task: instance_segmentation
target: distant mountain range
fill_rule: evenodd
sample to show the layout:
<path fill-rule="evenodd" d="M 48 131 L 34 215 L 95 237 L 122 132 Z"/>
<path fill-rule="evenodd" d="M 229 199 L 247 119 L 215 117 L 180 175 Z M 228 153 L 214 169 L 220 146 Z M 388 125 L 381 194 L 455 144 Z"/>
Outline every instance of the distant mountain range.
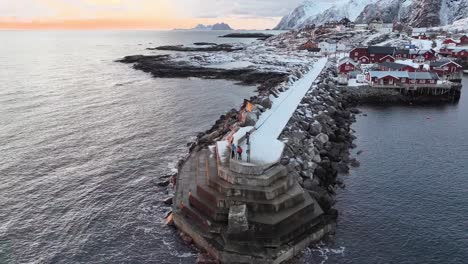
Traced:
<path fill-rule="evenodd" d="M 224 23 L 217 23 L 213 25 L 207 25 L 199 24 L 195 27 L 190 29 L 175 29 L 178 30 L 186 30 L 201 31 L 220 30 L 233 30 L 228 24 Z"/>
<path fill-rule="evenodd" d="M 376 18 L 381 18 L 385 23 L 400 22 L 415 27 L 432 27 L 449 25 L 458 20 L 463 19 L 468 17 L 468 0 L 340 0 L 323 2 L 319 2 L 311 0 L 306 0 L 289 14 L 284 17 L 275 29 L 281 30 L 298 29 L 312 24 L 321 25 L 328 21 L 336 20 L 340 20 L 345 17 L 357 23 L 367 23 Z"/>

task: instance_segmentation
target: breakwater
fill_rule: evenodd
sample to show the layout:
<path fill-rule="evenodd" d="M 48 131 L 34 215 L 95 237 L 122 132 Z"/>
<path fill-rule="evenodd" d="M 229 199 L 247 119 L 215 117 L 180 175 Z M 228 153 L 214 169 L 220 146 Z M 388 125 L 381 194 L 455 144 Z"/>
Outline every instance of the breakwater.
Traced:
<path fill-rule="evenodd" d="M 285 142 L 286 146 L 279 165 L 279 171 L 285 170 L 288 186 L 300 185 L 307 192 L 306 197 L 312 197 L 318 204 L 317 209 L 305 207 L 304 213 L 310 210 L 316 214 L 317 220 L 314 225 L 315 230 L 311 238 L 300 242 L 304 246 L 334 234 L 338 211 L 333 208 L 335 201 L 334 197 L 336 188 L 344 184 L 338 177 L 338 173 L 348 172 L 350 166 L 359 166 L 359 162 L 350 157 L 349 150 L 352 146 L 353 137 L 350 127 L 358 110 L 353 108 L 354 104 L 350 97 L 340 91 L 336 84 L 337 73 L 333 63 L 328 63 L 298 107 L 280 137 L 281 141 Z M 208 173 L 206 177 L 211 178 L 217 174 L 214 162 L 207 161 L 206 169 L 193 160 L 199 160 L 200 155 L 206 157 L 210 154 L 203 154 L 208 147 L 225 136 L 230 131 L 230 127 L 238 121 L 239 112 L 233 109 L 219 119 L 211 129 L 197 136 L 197 140 L 189 145 L 191 151 L 187 157 L 179 162 L 179 175 L 174 175 L 173 180 L 178 186 L 174 203 L 181 204 L 174 207 L 174 220 L 177 225 L 192 238 L 187 240 L 197 244 L 218 260 L 226 261 L 226 255 L 214 249 L 222 245 L 214 246 L 201 234 L 200 230 L 191 228 L 191 224 L 185 220 L 186 216 L 200 226 L 205 226 L 203 218 L 194 213 L 201 210 L 210 215 L 220 209 L 211 208 L 209 203 L 199 201 L 210 201 L 212 196 L 206 190 L 211 184 L 203 185 L 200 180 L 196 180 L 198 188 L 188 187 L 196 183 L 190 183 L 188 174 L 193 173 L 197 175 Z M 249 98 L 262 109 L 271 108 L 271 102 L 266 95 L 259 95 Z M 270 254 L 274 261 L 284 258 L 289 258 L 300 253 L 293 251 L 285 255 Z M 236 185 L 242 195 L 249 197 L 249 188 Z M 252 253 L 258 261 L 268 254 L 260 250 L 256 253 Z M 297 201 L 297 197 L 287 203 L 286 199 L 281 206 L 294 205 Z M 248 205 L 253 208 L 254 213 L 258 209 L 258 205 Z M 198 192 L 192 192 L 186 197 L 187 188 Z M 236 252 L 244 252 L 238 248 L 228 250 Z M 302 228 L 307 222 L 296 224 Z M 258 240 L 256 245 L 260 248 L 261 244 Z M 283 174 L 273 174 L 281 178 Z M 230 176 L 229 180 L 240 176 Z M 195 168 L 202 168 L 203 172 L 194 172 L 201 170 Z M 193 210 L 188 204 L 198 209 Z M 298 233 L 297 240 L 302 236 Z M 287 238 L 295 240 L 294 236 Z M 293 188 L 294 193 L 299 192 Z M 271 217 L 275 218 L 273 213 Z"/>

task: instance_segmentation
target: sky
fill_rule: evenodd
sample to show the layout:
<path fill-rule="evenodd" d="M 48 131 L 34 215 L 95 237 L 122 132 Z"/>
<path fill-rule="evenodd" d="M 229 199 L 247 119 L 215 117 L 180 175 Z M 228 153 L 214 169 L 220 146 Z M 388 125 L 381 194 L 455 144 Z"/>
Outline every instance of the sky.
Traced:
<path fill-rule="evenodd" d="M 12 28 L 39 29 L 46 28 L 69 29 L 117 28 L 154 29 L 190 28 L 200 23 L 209 24 L 224 22 L 237 29 L 264 29 L 274 27 L 279 21 L 281 17 L 289 12 L 303 0 L 165 0 L 0 0 L 0 28 Z"/>

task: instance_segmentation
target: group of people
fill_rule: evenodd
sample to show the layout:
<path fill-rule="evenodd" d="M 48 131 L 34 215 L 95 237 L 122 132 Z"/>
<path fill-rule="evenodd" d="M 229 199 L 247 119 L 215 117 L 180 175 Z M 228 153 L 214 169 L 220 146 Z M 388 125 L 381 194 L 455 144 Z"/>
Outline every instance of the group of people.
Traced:
<path fill-rule="evenodd" d="M 231 142 L 231 158 L 234 159 L 242 160 L 243 149 L 242 148 L 239 144 L 236 148 L 236 145 L 233 143 L 235 142 Z M 249 145 L 250 145 L 250 132 L 247 132 L 245 138 L 246 136 L 246 144 Z M 248 152 L 247 154 L 249 154 Z"/>

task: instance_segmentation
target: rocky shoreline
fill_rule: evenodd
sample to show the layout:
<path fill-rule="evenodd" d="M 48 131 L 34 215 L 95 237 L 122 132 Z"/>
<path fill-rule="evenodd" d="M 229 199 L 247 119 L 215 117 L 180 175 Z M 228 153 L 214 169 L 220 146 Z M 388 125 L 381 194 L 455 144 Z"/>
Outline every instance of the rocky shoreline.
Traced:
<path fill-rule="evenodd" d="M 249 85 L 259 85 L 258 90 L 261 92 L 269 91 L 271 87 L 275 87 L 281 83 L 285 82 L 288 78 L 288 74 L 283 72 L 265 71 L 261 71 L 254 68 L 226 69 L 201 67 L 182 62 L 175 62 L 171 60 L 169 55 L 156 55 L 152 56 L 138 55 L 128 56 L 116 61 L 119 62 L 129 64 L 133 64 L 133 68 L 139 70 L 150 73 L 157 78 L 183 78 L 194 77 L 206 79 L 222 79 L 238 81 L 242 84 Z"/>
<path fill-rule="evenodd" d="M 269 38 L 274 36 L 273 34 L 255 33 L 233 33 L 229 34 L 221 36 L 219 37 L 226 38 L 255 38 L 259 40 L 265 40 Z"/>
<path fill-rule="evenodd" d="M 193 44 L 197 47 L 189 47 L 182 45 L 175 45 L 161 46 L 154 48 L 147 48 L 147 50 L 156 50 L 169 51 L 192 52 L 216 52 L 221 51 L 228 52 L 239 51 L 245 49 L 242 47 L 236 46 L 228 44 L 220 44 L 210 43 L 198 42 L 200 43 L 195 43 Z"/>
<path fill-rule="evenodd" d="M 317 79 L 315 89 L 311 90 L 304 98 L 280 137 L 282 141 L 286 142 L 286 149 L 283 154 L 281 164 L 286 165 L 291 176 L 297 178 L 302 187 L 307 190 L 319 203 L 326 214 L 328 221 L 335 221 L 338 216 L 338 211 L 332 207 L 335 203 L 334 196 L 337 187 L 344 187 L 344 182 L 338 178 L 339 174 L 348 172 L 350 166 L 359 166 L 359 162 L 354 158 L 350 158 L 350 149 L 355 147 L 353 143 L 355 137 L 352 133 L 351 125 L 356 120 L 354 115 L 361 112 L 355 108 L 356 101 L 338 88 L 336 80 L 337 72 L 334 64 L 330 62 L 328 66 Z"/>

